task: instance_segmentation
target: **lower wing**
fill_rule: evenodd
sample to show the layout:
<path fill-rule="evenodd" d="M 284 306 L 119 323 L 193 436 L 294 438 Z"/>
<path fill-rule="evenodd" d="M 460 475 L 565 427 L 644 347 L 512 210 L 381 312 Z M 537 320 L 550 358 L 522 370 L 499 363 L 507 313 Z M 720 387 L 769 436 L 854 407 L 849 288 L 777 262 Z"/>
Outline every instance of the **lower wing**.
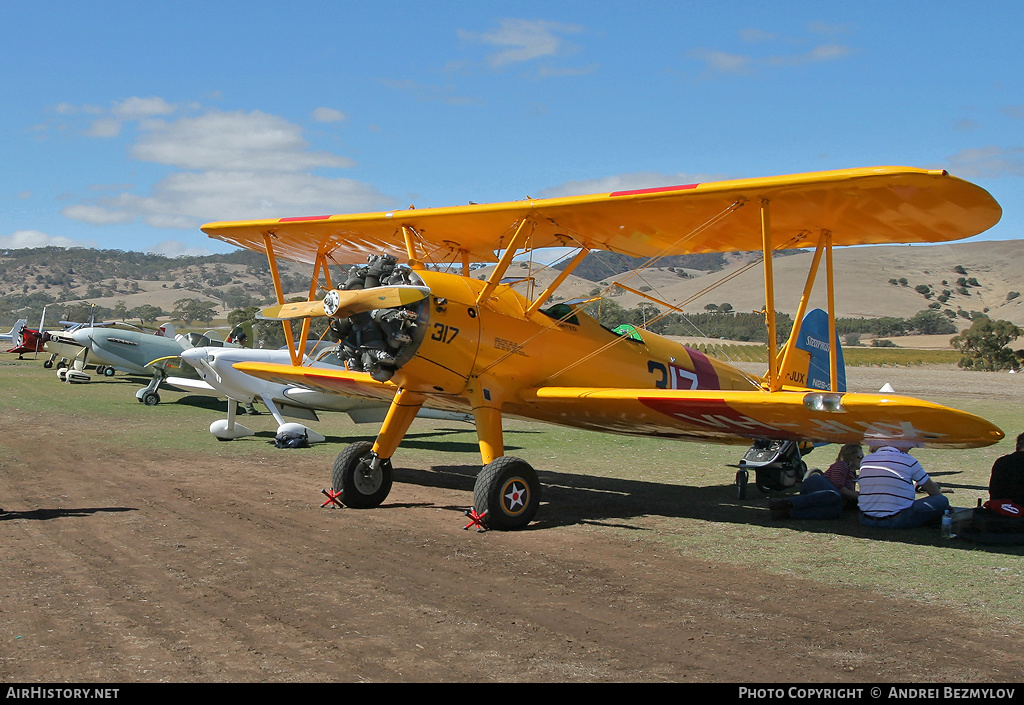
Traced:
<path fill-rule="evenodd" d="M 819 443 L 880 443 L 905 447 L 962 448 L 990 446 L 1003 438 L 1003 432 L 985 419 L 972 414 L 919 399 L 894 395 L 800 391 L 763 392 L 759 391 L 614 389 L 545 387 L 524 391 L 519 398 L 539 416 L 557 423 L 630 434 L 663 436 L 737 444 L 755 438 L 803 440 Z"/>

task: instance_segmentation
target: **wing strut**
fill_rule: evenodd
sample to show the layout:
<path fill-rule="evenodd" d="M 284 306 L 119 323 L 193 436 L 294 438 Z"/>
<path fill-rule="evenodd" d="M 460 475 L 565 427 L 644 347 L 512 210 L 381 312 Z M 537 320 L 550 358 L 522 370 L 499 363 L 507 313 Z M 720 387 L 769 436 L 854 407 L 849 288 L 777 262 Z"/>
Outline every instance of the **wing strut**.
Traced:
<path fill-rule="evenodd" d="M 275 291 L 275 295 L 279 304 L 285 304 L 284 295 L 272 242 L 273 234 L 269 232 L 263 232 L 264 243 Z M 299 366 L 301 362 L 300 348 L 295 346 L 293 333 L 290 322 L 286 320 L 282 322 L 289 351 L 293 366 Z M 304 325 L 308 326 L 308 318 Z"/>
<path fill-rule="evenodd" d="M 822 254 L 826 247 L 826 242 L 830 243 L 828 249 L 831 253 L 830 240 L 830 233 L 826 230 L 822 230 L 808 272 L 804 287 L 795 316 L 790 336 L 782 350 L 779 368 L 783 370 L 789 369 L 787 363 L 792 350 L 795 346 L 799 335 L 800 323 L 805 315 L 819 266 Z M 778 391 L 782 384 L 782 379 L 774 379 L 770 387 L 770 391 Z"/>
<path fill-rule="evenodd" d="M 574 270 L 590 251 L 589 249 L 583 247 L 580 251 L 566 267 L 558 274 L 554 280 L 533 302 L 528 308 L 524 314 L 528 317 L 540 308 L 540 307 Z"/>
<path fill-rule="evenodd" d="M 769 362 L 768 379 L 769 389 L 773 391 L 779 389 L 777 350 L 774 296 L 773 262 L 772 258 L 773 250 L 771 237 L 769 200 L 762 198 L 760 211 L 761 221 L 765 294 L 766 303 L 765 308 L 767 327 L 768 358 Z"/>
<path fill-rule="evenodd" d="M 515 255 L 523 247 L 526 240 L 532 232 L 532 228 L 527 228 L 527 225 L 532 225 L 532 221 L 528 218 L 524 218 L 520 222 L 518 227 L 510 242 L 488 280 L 486 285 L 481 291 L 476 300 L 476 305 L 480 305 L 489 298 L 501 280 Z"/>
<path fill-rule="evenodd" d="M 826 280 L 829 329 L 830 388 L 833 392 L 838 391 L 838 352 L 835 348 L 836 333 L 833 266 L 832 233 L 824 228 L 820 234 L 794 320 L 790 336 L 781 352 L 778 369 L 784 370 L 788 369 L 788 359 L 797 342 L 800 324 L 805 315 L 823 252 L 826 259 Z M 784 380 L 777 376 L 770 380 L 769 391 L 779 391 Z"/>
<path fill-rule="evenodd" d="M 829 324 L 829 349 L 830 371 L 830 391 L 834 392 L 838 391 L 838 353 L 836 341 L 836 327 L 833 264 L 832 233 L 826 230 L 825 241 L 826 255 L 827 293 L 827 304 Z"/>

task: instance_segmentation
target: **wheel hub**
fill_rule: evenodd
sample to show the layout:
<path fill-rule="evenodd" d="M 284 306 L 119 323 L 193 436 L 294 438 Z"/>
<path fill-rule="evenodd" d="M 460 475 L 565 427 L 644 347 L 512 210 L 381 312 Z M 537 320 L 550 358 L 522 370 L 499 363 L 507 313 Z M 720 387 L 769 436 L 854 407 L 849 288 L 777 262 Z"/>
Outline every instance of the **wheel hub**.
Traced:
<path fill-rule="evenodd" d="M 380 487 L 382 482 L 383 476 L 379 469 L 373 468 L 368 462 L 364 460 L 353 474 L 353 481 L 359 492 L 366 495 L 370 495 L 377 491 Z"/>
<path fill-rule="evenodd" d="M 513 478 L 508 481 L 503 488 L 501 494 L 503 508 L 506 514 L 513 516 L 520 514 L 526 509 L 529 499 L 529 492 L 528 485 L 519 478 Z"/>

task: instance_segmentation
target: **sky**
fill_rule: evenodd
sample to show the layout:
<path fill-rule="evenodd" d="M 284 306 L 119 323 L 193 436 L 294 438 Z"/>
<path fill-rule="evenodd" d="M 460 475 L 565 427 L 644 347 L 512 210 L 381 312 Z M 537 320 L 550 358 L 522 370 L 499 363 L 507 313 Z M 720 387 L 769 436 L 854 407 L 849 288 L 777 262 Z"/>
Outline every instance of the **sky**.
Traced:
<path fill-rule="evenodd" d="M 612 190 L 884 165 L 946 169 L 987 189 L 1003 207 L 1003 220 L 979 239 L 1024 239 L 1024 4 L 1018 0 L 810 2 L 563 1 L 287 2 L 204 0 L 105 2 L 1 0 L 0 13 L 0 249 L 54 245 L 153 252 L 173 256 L 229 252 L 235 249 L 200 232 L 204 222 L 418 208 L 604 192 Z"/>

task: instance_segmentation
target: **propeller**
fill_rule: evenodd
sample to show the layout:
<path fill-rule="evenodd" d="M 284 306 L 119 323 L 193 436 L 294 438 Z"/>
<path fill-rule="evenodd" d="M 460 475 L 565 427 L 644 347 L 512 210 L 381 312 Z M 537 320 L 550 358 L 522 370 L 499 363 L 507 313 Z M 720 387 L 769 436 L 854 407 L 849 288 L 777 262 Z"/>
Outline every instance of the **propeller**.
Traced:
<path fill-rule="evenodd" d="M 262 320 L 289 320 L 310 317 L 346 318 L 354 314 L 384 308 L 392 308 L 415 303 L 427 297 L 430 293 L 429 287 L 405 286 L 387 286 L 350 290 L 330 290 L 321 301 L 312 301 L 288 303 L 262 309 L 255 317 Z"/>

